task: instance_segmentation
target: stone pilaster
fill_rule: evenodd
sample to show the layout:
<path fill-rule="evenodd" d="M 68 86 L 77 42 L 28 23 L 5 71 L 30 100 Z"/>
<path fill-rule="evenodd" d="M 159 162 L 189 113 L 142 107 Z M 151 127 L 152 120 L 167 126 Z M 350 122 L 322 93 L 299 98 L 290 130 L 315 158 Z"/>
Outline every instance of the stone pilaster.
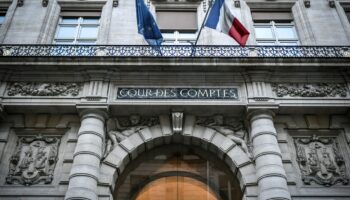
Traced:
<path fill-rule="evenodd" d="M 280 151 L 277 140 L 277 135 L 276 130 L 274 126 L 273 119 L 273 112 L 266 110 L 261 109 L 251 112 L 249 116 L 251 125 L 251 136 L 253 147 L 253 153 L 256 165 L 256 172 L 258 181 L 259 193 L 259 200 L 268 200 L 275 199 L 286 200 L 290 200 L 291 198 L 289 191 L 287 187 L 287 182 L 286 173 L 283 167 L 281 151 Z"/>
<path fill-rule="evenodd" d="M 106 113 L 101 110 L 97 109 L 83 109 L 81 113 L 81 126 L 78 133 L 78 139 L 76 148 L 74 154 L 73 164 L 70 175 L 69 180 L 69 185 L 65 200 L 78 199 L 84 199 L 97 200 L 98 198 L 97 185 L 99 177 L 99 171 L 100 161 L 102 157 L 103 151 L 103 144 L 105 137 L 105 130 L 104 126 L 106 117 Z"/>

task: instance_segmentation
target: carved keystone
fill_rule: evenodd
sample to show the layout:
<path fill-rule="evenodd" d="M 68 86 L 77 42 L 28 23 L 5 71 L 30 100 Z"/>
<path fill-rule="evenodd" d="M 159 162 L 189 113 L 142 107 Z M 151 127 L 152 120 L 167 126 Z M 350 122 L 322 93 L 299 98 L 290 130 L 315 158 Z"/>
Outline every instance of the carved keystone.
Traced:
<path fill-rule="evenodd" d="M 183 127 L 183 113 L 181 112 L 173 112 L 172 115 L 172 121 L 173 133 L 182 133 Z"/>

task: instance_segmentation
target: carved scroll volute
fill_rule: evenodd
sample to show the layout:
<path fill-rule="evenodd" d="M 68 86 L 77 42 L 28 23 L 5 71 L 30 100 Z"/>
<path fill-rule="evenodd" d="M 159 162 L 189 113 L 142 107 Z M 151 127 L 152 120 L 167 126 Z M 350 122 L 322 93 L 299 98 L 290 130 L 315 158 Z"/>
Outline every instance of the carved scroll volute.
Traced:
<path fill-rule="evenodd" d="M 336 138 L 330 137 L 320 137 L 315 136 L 311 137 L 302 137 L 294 138 L 294 143 L 296 148 L 297 162 L 298 162 L 302 177 L 302 181 L 306 184 L 310 184 L 313 182 L 322 185 L 327 186 L 331 186 L 338 183 L 348 184 L 349 179 L 346 173 L 345 165 L 344 160 L 342 156 L 339 152 L 338 143 L 336 142 Z"/>
<path fill-rule="evenodd" d="M 6 182 L 9 184 L 13 184 L 17 183 L 25 185 L 30 185 L 37 184 L 42 182 L 48 184 L 52 182 L 53 178 L 54 169 L 57 162 L 58 150 L 58 146 L 61 140 L 57 137 L 50 137 L 52 136 L 44 137 L 39 136 L 37 137 L 20 137 L 17 143 L 16 149 L 10 160 L 9 174 L 6 178 Z"/>

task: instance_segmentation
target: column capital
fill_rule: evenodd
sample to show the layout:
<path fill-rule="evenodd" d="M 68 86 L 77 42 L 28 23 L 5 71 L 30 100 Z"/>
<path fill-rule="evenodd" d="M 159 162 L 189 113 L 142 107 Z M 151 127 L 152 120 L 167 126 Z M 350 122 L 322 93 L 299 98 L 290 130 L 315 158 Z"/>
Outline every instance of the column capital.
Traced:
<path fill-rule="evenodd" d="M 83 119 L 89 117 L 94 117 L 99 119 L 104 122 L 108 117 L 108 113 L 109 109 L 108 106 L 76 106 L 77 110 L 82 120 Z"/>
<path fill-rule="evenodd" d="M 268 118 L 272 119 L 274 118 L 276 114 L 275 111 L 277 110 L 267 109 L 262 108 L 260 109 L 254 109 L 248 110 L 247 119 L 250 121 L 255 121 L 257 119 L 264 118 Z"/>

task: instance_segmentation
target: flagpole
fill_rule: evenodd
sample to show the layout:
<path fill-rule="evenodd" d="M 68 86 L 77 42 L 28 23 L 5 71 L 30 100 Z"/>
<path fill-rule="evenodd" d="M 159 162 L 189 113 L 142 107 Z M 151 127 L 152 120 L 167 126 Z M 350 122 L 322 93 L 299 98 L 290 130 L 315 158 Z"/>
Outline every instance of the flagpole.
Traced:
<path fill-rule="evenodd" d="M 210 0 L 208 1 L 210 5 L 207 11 L 203 21 L 200 29 L 195 42 L 194 46 L 196 46 L 198 42 L 198 40 L 202 31 L 202 30 L 204 27 L 204 25 L 207 19 L 209 13 L 213 5 L 212 1 L 214 0 Z"/>

